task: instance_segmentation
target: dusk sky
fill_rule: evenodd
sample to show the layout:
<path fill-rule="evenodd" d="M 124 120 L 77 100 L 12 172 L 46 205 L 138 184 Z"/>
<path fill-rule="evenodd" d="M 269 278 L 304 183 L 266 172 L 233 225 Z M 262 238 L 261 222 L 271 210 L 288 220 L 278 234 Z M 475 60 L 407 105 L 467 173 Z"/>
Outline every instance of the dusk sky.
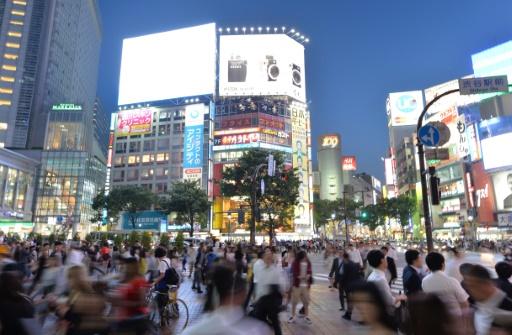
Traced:
<path fill-rule="evenodd" d="M 215 22 L 220 27 L 280 26 L 293 27 L 311 39 L 306 48 L 306 87 L 312 118 L 312 126 L 315 149 L 317 136 L 328 131 L 341 133 L 343 154 L 358 156 L 358 172 L 366 172 L 382 178 L 384 173 L 380 157 L 386 154 L 388 142 L 385 107 L 386 96 L 389 92 L 421 89 L 472 73 L 471 54 L 512 39 L 512 0 L 394 0 L 390 1 L 350 0 L 254 0 L 250 1 L 220 0 L 99 0 L 103 24 L 103 41 L 101 54 L 98 93 L 106 110 L 116 111 L 122 40 L 125 38 L 206 23 Z"/>

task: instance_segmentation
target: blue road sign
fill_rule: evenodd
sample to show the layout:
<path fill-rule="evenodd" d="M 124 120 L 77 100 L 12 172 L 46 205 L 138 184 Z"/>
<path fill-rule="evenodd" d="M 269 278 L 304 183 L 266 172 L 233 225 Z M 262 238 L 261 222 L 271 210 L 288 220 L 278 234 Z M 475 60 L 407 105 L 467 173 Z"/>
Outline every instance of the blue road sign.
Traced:
<path fill-rule="evenodd" d="M 434 147 L 439 145 L 440 141 L 440 131 L 435 127 L 432 125 L 428 124 L 421 127 L 418 134 L 419 139 L 425 146 Z"/>
<path fill-rule="evenodd" d="M 63 221 L 63 217 L 62 215 L 58 215 L 56 219 L 57 223 L 61 224 Z"/>

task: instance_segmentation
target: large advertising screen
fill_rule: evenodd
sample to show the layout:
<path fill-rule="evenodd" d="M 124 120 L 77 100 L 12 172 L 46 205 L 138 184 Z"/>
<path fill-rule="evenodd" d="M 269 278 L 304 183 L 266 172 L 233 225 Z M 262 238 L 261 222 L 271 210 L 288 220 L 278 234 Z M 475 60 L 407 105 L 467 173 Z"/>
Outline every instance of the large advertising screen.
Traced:
<path fill-rule="evenodd" d="M 495 193 L 496 202 L 496 206 L 497 210 L 502 211 L 512 211 L 512 170 L 497 173 L 492 176 L 494 189 Z"/>
<path fill-rule="evenodd" d="M 294 103 L 291 107 L 292 137 L 292 162 L 293 168 L 297 169 L 297 174 L 299 181 L 299 195 L 298 204 L 295 209 L 295 232 L 305 234 L 311 233 L 310 202 L 309 181 L 309 176 L 308 135 L 309 114 L 303 106 Z"/>
<path fill-rule="evenodd" d="M 476 206 L 478 215 L 478 222 L 481 224 L 490 224 L 495 222 L 494 214 L 495 208 L 495 196 L 491 177 L 486 172 L 482 161 L 475 162 L 472 167 L 474 198 L 474 205 Z"/>
<path fill-rule="evenodd" d="M 119 88 L 118 105 L 122 105 L 206 94 L 211 94 L 215 93 L 216 63 L 216 32 L 215 23 L 203 25 L 148 35 L 124 39 L 123 44 Z"/>
<path fill-rule="evenodd" d="M 200 180 L 202 175 L 203 159 L 204 127 L 204 116 L 205 112 L 208 107 L 203 104 L 194 104 L 192 105 L 187 105 L 185 111 L 184 145 L 183 162 L 183 178 L 190 180 Z"/>
<path fill-rule="evenodd" d="M 147 134 L 152 132 L 152 121 L 154 109 L 152 108 L 140 108 L 142 109 L 125 110 L 117 112 L 117 118 L 115 130 L 116 136 L 123 136 L 136 135 Z"/>
<path fill-rule="evenodd" d="M 262 34 L 260 35 L 224 35 L 220 37 L 219 78 L 219 95 L 224 96 L 247 96 L 270 95 L 282 95 L 289 96 L 302 102 L 306 102 L 304 55 L 304 46 L 285 34 Z"/>
<path fill-rule="evenodd" d="M 389 124 L 392 126 L 400 126 L 413 125 L 417 124 L 420 115 L 423 109 L 423 95 L 422 91 L 411 91 L 407 92 L 390 93 L 387 102 L 387 111 L 389 119 Z"/>
<path fill-rule="evenodd" d="M 481 140 L 481 147 L 483 159 L 486 170 L 499 168 L 508 166 L 512 166 L 512 154 L 510 154 L 510 149 L 512 142 L 512 133 L 508 133 L 484 139 Z"/>

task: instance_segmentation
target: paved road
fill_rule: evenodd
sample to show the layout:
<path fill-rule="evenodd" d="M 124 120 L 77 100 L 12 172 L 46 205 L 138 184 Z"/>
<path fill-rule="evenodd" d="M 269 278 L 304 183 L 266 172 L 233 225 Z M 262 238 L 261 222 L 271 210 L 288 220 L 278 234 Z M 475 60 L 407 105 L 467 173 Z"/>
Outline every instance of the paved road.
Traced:
<path fill-rule="evenodd" d="M 310 317 L 313 322 L 311 325 L 307 325 L 301 318 L 294 324 L 289 324 L 286 322 L 290 316 L 289 311 L 280 314 L 284 334 L 295 335 L 336 335 L 342 332 L 345 334 L 355 333 L 359 328 L 356 322 L 345 321 L 341 318 L 342 312 L 339 311 L 339 305 L 338 294 L 336 290 L 328 288 L 329 283 L 328 278 L 331 262 L 330 258 L 326 263 L 321 255 L 310 254 L 309 256 L 312 262 L 314 277 L 314 283 L 311 290 L 311 296 Z M 191 281 L 187 277 L 180 290 L 180 297 L 186 301 L 189 307 L 190 313 L 190 323 L 194 323 L 200 317 L 204 302 L 205 294 L 198 294 L 191 290 Z M 466 253 L 466 262 L 483 264 L 491 270 L 494 266 L 495 262 L 500 260 L 500 257 L 490 254 Z M 398 277 L 396 281 L 392 286 L 393 292 L 397 294 L 401 291 L 403 292 L 402 281 L 402 270 L 405 265 L 404 254 L 399 251 L 397 263 Z M 353 319 L 357 320 L 358 316 L 354 314 Z"/>

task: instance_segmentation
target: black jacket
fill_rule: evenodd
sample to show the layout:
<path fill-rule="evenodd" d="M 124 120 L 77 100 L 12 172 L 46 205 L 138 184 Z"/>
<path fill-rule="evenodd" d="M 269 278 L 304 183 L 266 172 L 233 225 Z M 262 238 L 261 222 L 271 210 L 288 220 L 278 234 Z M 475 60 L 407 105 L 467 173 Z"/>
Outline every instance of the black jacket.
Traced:
<path fill-rule="evenodd" d="M 340 282 L 341 278 L 341 276 L 339 272 L 340 266 L 340 259 L 341 258 L 337 257 L 333 260 L 329 276 L 330 278 L 334 277 L 334 282 L 336 283 Z"/>
<path fill-rule="evenodd" d="M 344 288 L 349 291 L 353 285 L 362 280 L 359 264 L 349 260 L 349 261 L 344 263 L 343 266 L 343 272 L 340 279 L 343 287 Z"/>
<path fill-rule="evenodd" d="M 387 257 L 388 269 L 391 275 L 391 280 L 396 279 L 397 277 L 397 270 L 395 262 L 393 258 L 391 257 Z"/>
<path fill-rule="evenodd" d="M 510 283 L 507 279 L 499 278 L 495 280 L 496 286 L 504 292 L 506 293 L 508 298 L 512 299 L 512 283 Z"/>
<path fill-rule="evenodd" d="M 416 270 L 411 266 L 407 265 L 403 270 L 402 278 L 403 280 L 404 293 L 408 296 L 409 296 L 418 292 L 422 291 L 422 280 L 420 276 Z"/>

